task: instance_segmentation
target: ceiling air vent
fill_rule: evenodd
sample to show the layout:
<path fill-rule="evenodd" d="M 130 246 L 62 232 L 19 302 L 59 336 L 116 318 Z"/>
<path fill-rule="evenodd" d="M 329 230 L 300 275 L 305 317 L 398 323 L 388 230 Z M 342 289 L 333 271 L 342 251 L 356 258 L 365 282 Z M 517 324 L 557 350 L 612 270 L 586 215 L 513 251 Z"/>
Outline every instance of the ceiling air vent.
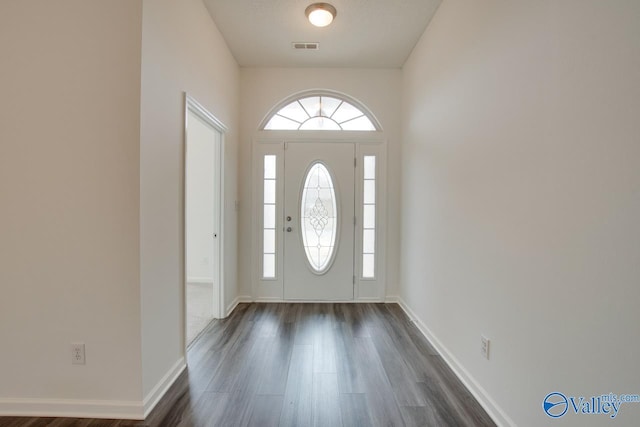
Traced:
<path fill-rule="evenodd" d="M 319 48 L 319 43 L 315 42 L 293 42 L 292 45 L 293 49 L 298 50 L 318 50 Z"/>

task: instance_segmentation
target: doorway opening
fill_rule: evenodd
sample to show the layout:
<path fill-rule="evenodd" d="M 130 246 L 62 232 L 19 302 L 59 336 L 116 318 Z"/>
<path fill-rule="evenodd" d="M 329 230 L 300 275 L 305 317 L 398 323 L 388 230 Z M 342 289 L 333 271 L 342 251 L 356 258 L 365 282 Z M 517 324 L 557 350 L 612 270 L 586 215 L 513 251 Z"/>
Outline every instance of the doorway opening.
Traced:
<path fill-rule="evenodd" d="M 212 320 L 222 316 L 223 289 L 222 236 L 223 177 L 224 135 L 226 127 L 191 97 L 187 95 L 185 113 L 185 185 L 184 189 L 185 201 L 184 223 L 185 277 L 185 339 L 187 348 Z"/>

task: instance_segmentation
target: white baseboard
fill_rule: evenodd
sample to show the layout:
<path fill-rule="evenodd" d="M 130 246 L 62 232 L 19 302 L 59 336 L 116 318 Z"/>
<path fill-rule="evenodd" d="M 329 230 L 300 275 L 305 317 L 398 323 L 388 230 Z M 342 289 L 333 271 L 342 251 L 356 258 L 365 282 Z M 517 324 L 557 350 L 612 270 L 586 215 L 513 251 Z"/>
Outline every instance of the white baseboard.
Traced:
<path fill-rule="evenodd" d="M 230 315 L 239 303 L 252 302 L 253 302 L 253 298 L 251 296 L 241 295 L 243 296 L 238 296 L 227 306 L 225 316 L 223 317 L 226 317 Z"/>
<path fill-rule="evenodd" d="M 182 373 L 187 366 L 185 358 L 181 357 L 158 382 L 143 400 L 143 404 L 144 414 L 143 419 L 147 417 L 168 390 Z"/>
<path fill-rule="evenodd" d="M 82 400 L 78 399 L 41 399 L 19 398 L 1 398 L 0 403 L 0 416 L 48 417 L 116 419 L 127 419 L 140 420 L 144 419 L 143 403 L 139 401 Z"/>
<path fill-rule="evenodd" d="M 396 302 L 414 323 L 429 342 L 441 356 L 454 373 L 485 410 L 492 419 L 499 427 L 505 426 L 517 426 L 505 412 L 498 405 L 453 355 L 429 329 L 424 323 L 413 311 L 404 300 L 400 297 L 387 297 L 387 302 Z M 397 300 L 391 301 L 392 298 Z"/>
<path fill-rule="evenodd" d="M 186 367 L 185 358 L 181 358 L 176 363 L 158 383 L 143 401 L 88 400 L 76 399 L 42 399 L 20 398 L 0 398 L 0 416 L 49 417 L 115 419 L 143 420 L 147 416 Z"/>
<path fill-rule="evenodd" d="M 380 298 L 361 298 L 350 300 L 300 300 L 296 299 L 294 300 L 290 300 L 279 298 L 264 297 L 266 298 L 257 298 L 254 302 L 265 303 L 304 303 L 302 304 L 311 303 L 371 303 L 376 303 L 383 302 Z"/>
<path fill-rule="evenodd" d="M 387 303 L 395 303 L 400 304 L 401 298 L 398 296 L 386 296 L 384 302 Z"/>

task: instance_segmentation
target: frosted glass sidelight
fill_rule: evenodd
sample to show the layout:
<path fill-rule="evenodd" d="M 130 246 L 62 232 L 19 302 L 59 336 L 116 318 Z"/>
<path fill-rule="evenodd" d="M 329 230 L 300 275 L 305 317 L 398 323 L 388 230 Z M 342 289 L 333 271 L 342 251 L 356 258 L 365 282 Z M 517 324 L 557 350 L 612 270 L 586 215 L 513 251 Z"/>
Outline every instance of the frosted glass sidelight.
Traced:
<path fill-rule="evenodd" d="M 372 228 L 371 229 L 375 228 L 375 205 L 364 205 L 363 210 L 363 227 L 366 229 Z"/>
<path fill-rule="evenodd" d="M 375 180 L 369 180 L 365 179 L 364 182 L 363 191 L 363 199 L 365 204 L 375 204 Z"/>
<path fill-rule="evenodd" d="M 364 229 L 363 232 L 363 254 L 375 254 L 375 230 L 371 229 Z"/>
<path fill-rule="evenodd" d="M 264 244 L 264 252 L 265 254 L 270 253 L 275 253 L 275 229 L 265 229 L 264 232 L 263 242 Z"/>
<path fill-rule="evenodd" d="M 301 201 L 301 234 L 307 260 L 314 271 L 318 273 L 324 273 L 329 269 L 337 244 L 338 219 L 337 210 L 337 201 L 332 176 L 324 164 L 317 162 L 312 164 L 305 178 Z"/>
<path fill-rule="evenodd" d="M 264 254 L 263 257 L 263 277 L 266 278 L 274 278 L 275 276 L 275 254 Z"/>
<path fill-rule="evenodd" d="M 275 203 L 276 195 L 276 189 L 275 180 L 269 179 L 265 179 L 264 184 L 264 203 L 267 204 L 273 204 Z"/>
<path fill-rule="evenodd" d="M 375 179 L 375 169 L 376 157 L 374 156 L 364 156 L 364 179 L 367 180 Z"/>
<path fill-rule="evenodd" d="M 276 262 L 276 234 L 275 230 L 276 226 L 276 189 L 277 159 L 277 155 L 264 155 L 263 164 L 263 240 L 263 278 L 270 279 L 275 278 Z"/>
<path fill-rule="evenodd" d="M 275 179 L 276 177 L 276 156 L 274 155 L 265 155 L 264 158 L 264 178 L 267 179 Z"/>
<path fill-rule="evenodd" d="M 375 255 L 373 254 L 364 254 L 363 257 L 363 277 L 366 278 L 374 278 L 375 268 Z"/>
<path fill-rule="evenodd" d="M 263 224 L 264 228 L 275 229 L 275 205 L 273 204 L 266 204 L 264 205 L 264 209 Z"/>
<path fill-rule="evenodd" d="M 376 225 L 375 217 L 376 209 L 376 182 L 375 178 L 376 174 L 375 169 L 376 161 L 376 157 L 368 155 L 363 157 L 363 210 L 362 271 L 362 278 L 371 279 L 375 278 L 375 255 Z"/>

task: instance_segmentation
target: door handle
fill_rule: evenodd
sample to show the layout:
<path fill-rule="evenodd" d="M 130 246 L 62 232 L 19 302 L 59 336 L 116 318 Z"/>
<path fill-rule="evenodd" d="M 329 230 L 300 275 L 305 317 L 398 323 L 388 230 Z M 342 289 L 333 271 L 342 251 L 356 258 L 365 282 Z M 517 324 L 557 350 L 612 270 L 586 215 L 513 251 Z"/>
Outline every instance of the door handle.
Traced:
<path fill-rule="evenodd" d="M 293 219 L 292 218 L 291 216 L 287 216 L 286 219 L 287 222 L 289 222 Z"/>
<path fill-rule="evenodd" d="M 286 231 L 289 232 L 293 231 L 292 230 L 292 227 L 287 227 Z"/>

